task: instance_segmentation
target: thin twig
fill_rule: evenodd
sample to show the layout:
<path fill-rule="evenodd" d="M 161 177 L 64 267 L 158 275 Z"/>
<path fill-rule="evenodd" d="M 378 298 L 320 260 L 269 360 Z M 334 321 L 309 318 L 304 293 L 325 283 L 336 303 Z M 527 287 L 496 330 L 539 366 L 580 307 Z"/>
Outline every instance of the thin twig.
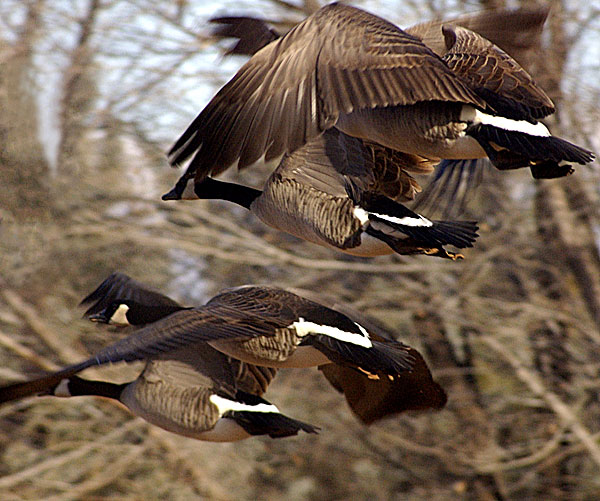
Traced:
<path fill-rule="evenodd" d="M 544 399 L 549 407 L 573 433 L 582 443 L 595 463 L 600 467 L 600 448 L 597 443 L 592 434 L 582 423 L 572 411 L 569 406 L 562 401 L 556 394 L 546 389 L 542 382 L 537 374 L 527 368 L 523 362 L 518 359 L 515 353 L 510 350 L 494 337 L 486 335 L 478 338 L 481 341 L 493 349 L 504 358 L 504 360 L 512 366 L 520 380 L 525 383 L 534 394 Z"/>

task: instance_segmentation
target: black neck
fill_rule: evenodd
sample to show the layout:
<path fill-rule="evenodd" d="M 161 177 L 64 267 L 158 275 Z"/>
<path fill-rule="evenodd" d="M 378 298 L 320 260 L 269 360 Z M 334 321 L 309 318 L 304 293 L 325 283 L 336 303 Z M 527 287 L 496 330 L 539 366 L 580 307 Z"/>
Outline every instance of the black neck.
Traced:
<path fill-rule="evenodd" d="M 224 200 L 232 202 L 249 209 L 251 204 L 257 197 L 261 195 L 261 191 L 244 185 L 216 180 L 212 178 L 206 178 L 202 181 L 195 184 L 194 190 L 196 195 L 201 199 L 213 199 Z"/>
<path fill-rule="evenodd" d="M 147 305 L 131 302 L 127 305 L 131 308 L 126 312 L 127 319 L 131 325 L 141 325 L 155 322 L 169 315 L 185 308 L 178 305 Z"/>
<path fill-rule="evenodd" d="M 68 387 L 69 393 L 73 396 L 80 396 L 89 395 L 100 396 L 117 400 L 119 400 L 122 392 L 127 384 L 117 384 L 101 381 L 88 380 L 75 376 L 68 378 Z"/>

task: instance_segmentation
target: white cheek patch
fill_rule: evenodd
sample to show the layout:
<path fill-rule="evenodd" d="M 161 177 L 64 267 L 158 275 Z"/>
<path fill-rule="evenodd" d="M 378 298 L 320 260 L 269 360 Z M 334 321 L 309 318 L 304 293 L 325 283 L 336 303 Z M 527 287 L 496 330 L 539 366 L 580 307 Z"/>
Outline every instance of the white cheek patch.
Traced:
<path fill-rule="evenodd" d="M 197 200 L 199 197 L 196 195 L 195 190 L 195 184 L 193 179 L 189 179 L 182 193 L 181 194 L 181 199 L 184 200 Z"/>
<path fill-rule="evenodd" d="M 270 413 L 280 413 L 279 409 L 274 405 L 265 403 L 262 403 L 255 405 L 246 404 L 232 400 L 214 394 L 209 397 L 210 402 L 214 404 L 217 408 L 220 416 L 229 411 L 244 411 Z"/>
<path fill-rule="evenodd" d="M 401 218 L 379 213 L 366 211 L 359 207 L 355 207 L 353 213 L 363 225 L 369 221 L 369 214 L 373 215 L 379 218 L 392 223 L 406 226 L 417 227 L 430 227 L 434 225 L 431 221 L 420 215 L 416 214 L 417 217 L 403 217 Z"/>
<path fill-rule="evenodd" d="M 312 322 L 306 322 L 303 318 L 299 318 L 299 320 L 291 324 L 289 327 L 294 329 L 299 337 L 303 337 L 307 335 L 313 335 L 322 334 L 339 340 L 345 342 L 368 348 L 372 348 L 372 344 L 369 338 L 367 331 L 361 326 L 355 322 L 362 334 L 344 331 L 338 328 L 330 326 L 317 324 Z"/>
<path fill-rule="evenodd" d="M 468 122 L 479 123 L 496 127 L 502 129 L 511 131 L 520 132 L 535 136 L 546 137 L 550 136 L 548 129 L 540 122 L 533 124 L 524 120 L 516 120 L 503 117 L 490 115 L 482 112 L 470 106 L 463 106 L 460 117 L 460 119 Z"/>
<path fill-rule="evenodd" d="M 126 314 L 129 310 L 129 307 L 125 304 L 120 304 L 119 306 L 111 317 L 109 323 L 113 324 L 124 325 L 129 325 L 129 321 L 127 319 Z"/>
<path fill-rule="evenodd" d="M 72 396 L 68 388 L 68 384 L 69 380 L 68 379 L 64 379 L 60 381 L 60 382 L 55 388 L 53 394 L 54 396 L 61 397 L 68 397 Z"/>

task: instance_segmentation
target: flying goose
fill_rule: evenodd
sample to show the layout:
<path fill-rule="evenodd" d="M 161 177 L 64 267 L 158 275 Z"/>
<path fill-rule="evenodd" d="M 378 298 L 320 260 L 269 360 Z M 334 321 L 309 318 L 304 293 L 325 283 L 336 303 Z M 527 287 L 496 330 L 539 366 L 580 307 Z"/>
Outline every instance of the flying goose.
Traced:
<path fill-rule="evenodd" d="M 226 356 L 205 343 L 197 343 L 172 350 L 163 349 L 147 360 L 143 371 L 135 380 L 122 384 L 81 378 L 75 375 L 86 367 L 106 363 L 93 357 L 84 362 L 37 379 L 0 388 L 0 403 L 38 394 L 65 397 L 89 395 L 110 398 L 121 402 L 134 414 L 157 426 L 180 435 L 206 441 L 231 442 L 259 435 L 268 435 L 273 438 L 292 436 L 300 432 L 317 433 L 319 429 L 311 425 L 285 416 L 274 406 L 261 397 L 277 370 L 264 367 L 253 366 Z M 99 309 L 104 298 L 109 311 L 112 307 L 111 294 L 116 297 L 122 290 L 125 302 L 133 295 L 140 301 L 131 302 L 132 326 L 143 319 L 147 322 L 159 311 L 166 312 L 163 306 L 172 307 L 174 301 L 145 287 L 121 273 L 110 277 L 84 301 L 93 296 L 99 301 L 91 307 Z M 117 316 L 119 326 L 127 316 L 117 307 L 111 315 L 106 312 L 102 315 L 88 314 L 88 318 L 110 324 L 112 316 Z M 101 297 L 103 285 L 107 295 Z M 120 361 L 117 355 L 113 360 Z"/>
<path fill-rule="evenodd" d="M 286 154 L 278 167 L 267 180 L 262 191 L 238 184 L 220 181 L 210 177 L 200 180 L 184 175 L 170 192 L 163 196 L 163 200 L 186 199 L 222 199 L 237 203 L 251 211 L 266 224 L 311 242 L 358 256 L 374 256 L 393 253 L 404 254 L 425 254 L 454 259 L 463 256 L 445 250 L 444 245 L 451 245 L 458 248 L 471 247 L 477 236 L 477 223 L 466 221 L 432 221 L 414 212 L 383 193 L 388 194 L 397 199 L 411 199 L 419 188 L 408 172 L 427 172 L 430 168 L 428 163 L 412 155 L 401 153 L 351 137 L 334 128 L 328 130 L 291 154 Z"/>
<path fill-rule="evenodd" d="M 319 428 L 281 414 L 278 408 L 254 393 L 239 389 L 245 385 L 235 378 L 240 369 L 247 378 L 254 374 L 244 369 L 244 362 L 234 361 L 204 343 L 171 351 L 148 360 L 142 372 L 135 380 L 122 384 L 85 379 L 76 375 L 77 370 L 63 370 L 33 381 L 22 383 L 0 389 L 0 401 L 6 401 L 37 394 L 67 397 L 90 395 L 109 398 L 120 401 L 135 415 L 170 432 L 204 441 L 225 442 L 236 441 L 259 435 L 268 435 L 274 439 L 295 435 L 300 431 L 317 434 Z"/>
<path fill-rule="evenodd" d="M 320 365 L 319 369 L 333 386 L 344 395 L 351 409 L 363 423 L 369 424 L 384 417 L 408 410 L 438 409 L 444 406 L 447 398 L 442 388 L 434 382 L 423 358 L 416 350 L 411 350 L 414 360 L 412 370 L 398 373 L 395 378 L 377 377 L 355 368 L 333 363 Z M 91 304 L 85 313 L 86 317 L 97 321 L 122 325 L 143 325 L 157 320 L 157 312 L 162 311 L 164 316 L 169 316 L 168 309 L 176 305 L 181 309 L 190 309 L 180 305 L 171 299 L 153 290 L 122 273 L 113 273 L 94 291 L 83 300 L 82 304 Z M 337 311 L 365 326 L 371 335 L 379 341 L 394 340 L 390 334 L 349 306 L 305 290 L 294 290 L 293 293 Z M 244 384 L 242 388 L 250 393 L 263 394 L 277 369 L 241 363 L 235 380 Z M 236 359 L 230 359 L 233 365 Z"/>
<path fill-rule="evenodd" d="M 399 371 L 392 379 L 343 362 L 321 364 L 319 368 L 334 388 L 343 393 L 352 411 L 363 423 L 368 424 L 385 417 L 408 410 L 440 409 L 445 405 L 447 398 L 443 389 L 434 381 L 424 360 L 417 350 L 401 345 L 409 356 L 412 369 Z M 136 326 L 155 323 L 156 313 L 165 305 L 172 307 L 174 301 L 121 273 L 113 273 L 81 303 L 93 303 L 84 314 L 89 318 L 102 323 L 130 324 Z M 117 396 L 121 389 L 109 383 L 86 382 L 72 375 L 88 366 L 103 363 L 105 359 L 101 357 L 92 359 L 36 381 L 11 385 L 0 389 L 0 403 L 39 393 L 53 393 L 59 385 L 63 395 L 69 394 L 99 394 L 105 396 Z M 232 371 L 238 390 L 261 396 L 276 373 L 276 369 L 246 363 L 227 357 L 224 366 L 229 380 Z M 314 305 L 327 315 L 356 319 L 367 328 L 370 336 L 379 343 L 398 345 L 387 332 L 345 305 L 341 305 L 306 291 L 298 291 L 290 296 L 302 300 L 298 293 L 310 297 L 312 302 L 303 300 Z M 152 374 L 155 380 L 164 378 L 156 375 L 159 369 L 166 373 L 173 391 L 177 391 L 176 371 L 167 365 L 166 361 L 153 359 L 152 365 L 148 366 L 145 373 Z M 179 349 L 183 357 L 187 348 L 193 354 L 198 352 L 212 354 L 223 362 L 223 354 L 214 350 L 204 343 L 193 343 Z M 124 359 L 121 355 L 138 342 L 135 334 L 124 346 L 108 355 L 113 360 Z M 170 348 L 162 346 L 163 358 L 170 354 Z M 144 373 L 138 380 L 138 385 L 144 385 Z M 187 311 L 191 310 L 180 305 L 180 310 Z M 249 323 L 244 328 L 251 329 L 253 323 Z M 163 419 L 162 426 L 166 428 L 168 423 Z M 156 419 L 145 418 L 156 424 Z M 260 320 L 251 319 L 255 324 Z M 316 301 L 328 304 L 323 306 Z M 129 305 L 126 310 L 122 305 Z"/>
<path fill-rule="evenodd" d="M 554 105 L 545 93 L 511 57 L 481 36 L 468 29 L 450 24 L 441 24 L 443 39 L 439 55 L 426 45 L 429 38 L 417 30 L 413 36 L 381 18 L 354 7 L 333 3 L 318 10 L 283 36 L 272 41 L 259 50 L 215 96 L 176 142 L 169 153 L 169 161 L 176 166 L 191 158 L 185 177 L 200 181 L 210 175 L 216 176 L 234 164 L 243 169 L 264 157 L 267 162 L 294 151 L 333 127 L 349 135 L 434 162 L 444 159 L 472 159 L 488 157 L 498 169 L 530 168 L 534 177 L 543 178 L 560 177 L 573 172 L 567 162 L 588 163 L 595 157 L 591 152 L 552 135 L 539 120 L 554 112 Z"/>
<path fill-rule="evenodd" d="M 378 154 L 373 165 L 381 180 L 374 190 L 396 200 L 411 200 L 418 194 L 412 209 L 429 209 L 445 216 L 463 213 L 470 194 L 479 184 L 488 163 L 485 159 L 453 160 L 445 159 L 436 166 L 434 175 L 430 180 L 424 191 L 410 175 L 411 165 L 419 167 L 419 171 L 412 170 L 421 174 L 431 172 L 433 162 L 427 162 L 423 159 L 411 158 L 402 153 L 380 147 L 376 150 Z M 446 43 L 442 27 L 449 24 L 466 28 L 478 34 L 501 48 L 521 63 L 531 63 L 541 42 L 543 27 L 549 13 L 549 6 L 533 6 L 514 9 L 491 9 L 451 19 L 428 21 L 406 28 L 406 32 L 418 38 L 439 56 L 443 57 L 446 51 Z M 212 32 L 213 36 L 220 38 L 235 38 L 235 43 L 225 53 L 251 56 L 281 36 L 266 20 L 248 17 L 230 16 L 209 19 L 216 25 Z"/>

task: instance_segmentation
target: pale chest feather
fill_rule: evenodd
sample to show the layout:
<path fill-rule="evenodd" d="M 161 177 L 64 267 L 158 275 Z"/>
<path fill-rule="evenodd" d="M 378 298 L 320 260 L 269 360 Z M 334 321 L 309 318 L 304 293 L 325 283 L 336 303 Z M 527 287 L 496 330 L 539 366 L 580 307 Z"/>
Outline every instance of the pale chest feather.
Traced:
<path fill-rule="evenodd" d="M 361 223 L 352 214 L 353 206 L 352 201 L 346 198 L 333 196 L 295 182 L 292 180 L 286 179 L 280 182 L 267 184 L 263 193 L 252 205 L 252 210 L 262 221 L 270 226 L 305 240 L 322 245 L 343 249 L 358 245 L 358 233 L 361 228 Z"/>

